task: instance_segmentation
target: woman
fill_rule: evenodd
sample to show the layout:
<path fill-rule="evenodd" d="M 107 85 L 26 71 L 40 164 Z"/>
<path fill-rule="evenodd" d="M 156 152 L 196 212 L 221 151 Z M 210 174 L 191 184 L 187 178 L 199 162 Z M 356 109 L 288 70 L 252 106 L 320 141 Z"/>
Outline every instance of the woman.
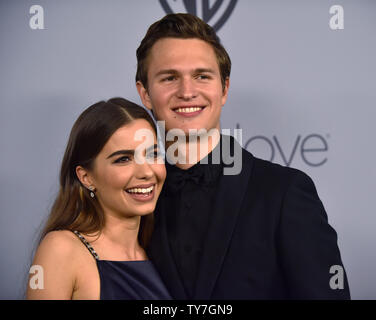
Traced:
<path fill-rule="evenodd" d="M 43 289 L 28 286 L 27 299 L 171 299 L 152 263 L 147 258 L 145 250 L 151 235 L 154 209 L 165 179 L 166 173 L 163 161 L 160 162 L 154 122 L 143 108 L 122 98 L 115 98 L 105 102 L 99 102 L 91 106 L 82 113 L 73 126 L 63 160 L 60 175 L 60 189 L 41 237 L 41 241 L 34 258 L 33 265 L 41 266 L 43 271 Z M 142 133 L 149 132 L 149 139 Z"/>

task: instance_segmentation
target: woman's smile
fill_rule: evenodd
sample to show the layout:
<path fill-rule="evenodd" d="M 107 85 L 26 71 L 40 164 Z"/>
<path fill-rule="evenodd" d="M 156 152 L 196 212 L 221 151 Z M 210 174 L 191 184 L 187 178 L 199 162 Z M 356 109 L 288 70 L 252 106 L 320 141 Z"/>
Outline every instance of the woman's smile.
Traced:
<path fill-rule="evenodd" d="M 149 184 L 147 185 L 142 185 L 127 189 L 125 191 L 127 195 L 128 196 L 137 201 L 145 202 L 153 200 L 154 198 L 156 184 Z"/>

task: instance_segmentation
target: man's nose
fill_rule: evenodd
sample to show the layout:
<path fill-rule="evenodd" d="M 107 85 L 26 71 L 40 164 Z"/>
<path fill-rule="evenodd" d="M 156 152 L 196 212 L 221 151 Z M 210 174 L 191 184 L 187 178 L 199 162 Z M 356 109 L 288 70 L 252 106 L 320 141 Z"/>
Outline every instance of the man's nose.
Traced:
<path fill-rule="evenodd" d="M 178 93 L 178 97 L 181 99 L 185 100 L 189 100 L 196 97 L 197 96 L 197 92 L 195 84 L 193 79 L 189 78 L 182 78 L 179 84 Z"/>

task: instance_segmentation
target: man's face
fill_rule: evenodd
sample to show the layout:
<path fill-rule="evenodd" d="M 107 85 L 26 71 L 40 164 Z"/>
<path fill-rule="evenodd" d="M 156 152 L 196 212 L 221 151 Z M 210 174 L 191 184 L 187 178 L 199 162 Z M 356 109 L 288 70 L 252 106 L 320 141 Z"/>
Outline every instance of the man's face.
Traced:
<path fill-rule="evenodd" d="M 143 103 L 147 108 L 152 109 L 157 120 L 165 120 L 166 130 L 177 128 L 182 129 L 186 135 L 189 129 L 204 129 L 208 131 L 213 128 L 220 129 L 220 120 L 221 108 L 226 102 L 229 84 L 228 78 L 223 89 L 219 67 L 213 48 L 207 43 L 198 39 L 186 39 L 164 38 L 157 41 L 153 46 L 147 60 L 148 70 L 148 89 L 144 88 L 141 83 L 137 81 L 137 88 Z"/>

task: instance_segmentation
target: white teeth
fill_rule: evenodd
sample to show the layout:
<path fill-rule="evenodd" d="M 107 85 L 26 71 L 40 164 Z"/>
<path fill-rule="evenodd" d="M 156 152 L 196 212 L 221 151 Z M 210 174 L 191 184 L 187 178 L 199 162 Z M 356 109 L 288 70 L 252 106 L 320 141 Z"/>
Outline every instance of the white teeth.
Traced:
<path fill-rule="evenodd" d="M 188 107 L 186 108 L 179 108 L 175 110 L 176 112 L 181 113 L 190 113 L 198 111 L 202 109 L 201 107 Z"/>
<path fill-rule="evenodd" d="M 154 186 L 152 186 L 148 188 L 134 188 L 126 190 L 129 193 L 140 193 L 144 194 L 149 193 L 154 189 Z"/>

